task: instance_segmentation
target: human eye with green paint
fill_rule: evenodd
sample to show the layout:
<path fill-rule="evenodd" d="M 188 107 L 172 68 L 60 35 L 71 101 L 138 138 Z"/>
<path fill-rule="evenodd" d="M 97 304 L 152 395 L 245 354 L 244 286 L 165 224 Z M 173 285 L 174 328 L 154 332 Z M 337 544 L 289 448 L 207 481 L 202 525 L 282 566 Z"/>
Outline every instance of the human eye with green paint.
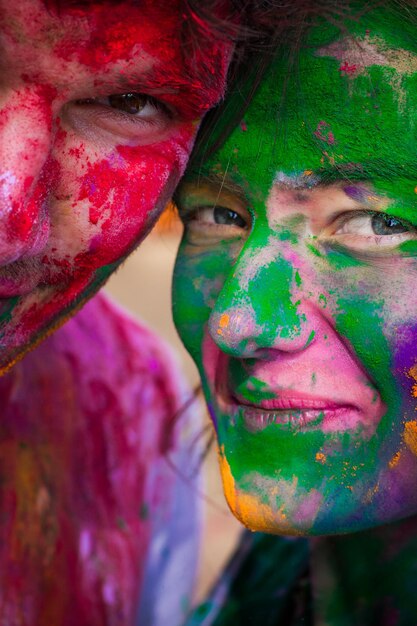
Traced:
<path fill-rule="evenodd" d="M 176 197 L 185 228 L 175 272 L 173 293 L 175 321 L 184 343 L 197 363 L 218 440 L 221 472 L 227 501 L 233 513 L 248 529 L 276 534 L 314 536 L 312 547 L 327 541 L 338 554 L 338 574 L 320 581 L 339 580 L 341 568 L 354 587 L 360 585 L 362 573 L 342 560 L 374 550 L 363 572 L 400 565 L 401 579 L 409 574 L 417 530 L 417 225 L 417 4 L 389 2 L 371 10 L 364 2 L 344 3 L 351 10 L 341 26 L 323 16 L 308 32 L 296 58 L 279 49 L 242 122 L 206 163 L 197 154 Z M 330 593 L 323 594 L 324 624 L 415 624 L 417 612 L 407 613 L 409 596 L 394 621 L 372 621 L 383 591 L 363 589 L 363 613 L 348 622 L 329 618 L 341 610 Z M 391 581 L 392 595 L 408 592 Z M 310 567 L 323 565 L 322 555 Z M 328 560 L 325 572 L 337 567 Z"/>

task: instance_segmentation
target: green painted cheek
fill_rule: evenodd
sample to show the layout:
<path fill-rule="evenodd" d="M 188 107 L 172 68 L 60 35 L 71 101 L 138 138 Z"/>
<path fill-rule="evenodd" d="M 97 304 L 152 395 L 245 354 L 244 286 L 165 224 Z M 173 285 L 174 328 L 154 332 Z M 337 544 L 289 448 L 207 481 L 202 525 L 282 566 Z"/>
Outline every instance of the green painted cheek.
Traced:
<path fill-rule="evenodd" d="M 204 377 L 202 362 L 202 346 L 207 324 L 213 309 L 217 306 L 226 281 L 230 281 L 237 255 L 241 247 L 240 242 L 220 241 L 214 246 L 199 248 L 197 252 L 195 246 L 188 242 L 186 230 L 178 254 L 174 271 L 172 293 L 174 322 L 185 346 L 199 367 L 202 377 Z M 235 291 L 230 284 L 228 291 L 234 300 Z M 228 311 L 221 309 L 221 313 Z"/>
<path fill-rule="evenodd" d="M 339 312 L 336 317 L 336 328 L 341 337 L 346 337 L 355 348 L 355 354 L 373 380 L 377 381 L 378 388 L 388 409 L 378 428 L 378 436 L 371 439 L 366 453 L 363 459 L 365 466 L 371 469 L 377 461 L 379 466 L 384 458 L 387 462 L 395 451 L 395 446 L 400 444 L 400 439 L 403 426 L 402 422 L 398 417 L 399 408 L 402 404 L 401 392 L 392 373 L 392 350 L 384 334 L 384 321 L 380 314 L 383 309 L 383 303 L 379 301 L 371 301 L 359 293 L 355 299 L 354 294 L 349 294 L 349 297 L 339 297 L 338 302 Z M 392 436 L 393 430 L 397 432 L 397 437 Z"/>
<path fill-rule="evenodd" d="M 349 268 L 362 267 L 366 266 L 365 262 L 357 258 L 354 253 L 349 251 L 348 249 L 343 246 L 335 244 L 332 244 L 332 247 L 327 250 L 326 255 L 326 259 L 331 268 L 335 270 L 345 270 Z"/>
<path fill-rule="evenodd" d="M 204 251 L 198 254 L 188 249 L 186 237 L 184 237 L 179 250 L 174 271 L 173 284 L 173 314 L 174 322 L 181 338 L 191 355 L 201 367 L 201 351 L 205 325 L 208 321 L 213 304 L 223 281 L 222 277 L 231 262 L 228 252 L 220 245 L 216 251 Z"/>

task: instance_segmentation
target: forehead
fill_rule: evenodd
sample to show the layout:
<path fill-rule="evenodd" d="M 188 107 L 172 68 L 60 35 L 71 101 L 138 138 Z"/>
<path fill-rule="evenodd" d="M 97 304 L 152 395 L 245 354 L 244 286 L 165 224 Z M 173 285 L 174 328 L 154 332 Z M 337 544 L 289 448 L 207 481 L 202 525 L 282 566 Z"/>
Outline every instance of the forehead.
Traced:
<path fill-rule="evenodd" d="M 210 170 L 224 171 L 239 184 L 265 196 L 279 172 L 293 178 L 316 175 L 325 183 L 346 178 L 356 180 L 370 180 L 387 192 L 393 180 L 404 180 L 415 203 L 417 182 L 416 154 L 417 136 L 417 46 L 415 38 L 415 23 L 409 28 L 401 26 L 401 17 L 386 8 L 362 16 L 347 32 L 325 24 L 312 30 L 293 62 L 289 62 L 287 53 L 278 50 L 277 57 L 245 116 L 245 123 L 235 130 L 223 148 L 209 163 Z"/>
<path fill-rule="evenodd" d="M 80 2 L 80 6 L 69 6 L 63 1 L 60 10 L 48 8 L 42 0 L 0 0 L 0 72 L 12 82 L 17 82 L 23 77 L 25 83 L 48 84 L 65 88 L 69 83 L 71 90 L 79 84 L 84 88 L 87 80 L 93 81 L 95 86 L 114 89 L 113 78 L 116 74 L 121 90 L 141 90 L 153 88 L 153 95 L 158 95 L 158 89 L 187 94 L 190 108 L 200 115 L 216 103 L 223 90 L 225 75 L 231 52 L 231 44 L 221 41 L 210 33 L 208 28 L 193 41 L 187 41 L 186 37 L 191 37 L 190 16 L 184 14 L 182 0 L 129 0 L 118 2 L 92 1 Z M 71 97 L 85 97 L 91 94 L 76 94 Z"/>
<path fill-rule="evenodd" d="M 2 38 L 17 45 L 30 41 L 31 48 L 55 51 L 63 56 L 72 52 L 68 45 L 80 44 L 82 52 L 86 52 L 87 44 L 96 44 L 107 48 L 108 61 L 114 55 L 127 57 L 139 43 L 145 48 L 150 46 L 154 40 L 156 33 L 160 34 L 167 30 L 170 36 L 176 33 L 179 37 L 181 30 L 181 14 L 179 0 L 166 1 L 142 0 L 139 4 L 128 0 L 124 2 L 88 2 L 75 6 L 66 7 L 63 1 L 60 9 L 50 8 L 41 0 L 16 0 L 12 3 L 7 0 L 0 0 L 0 19 Z"/>

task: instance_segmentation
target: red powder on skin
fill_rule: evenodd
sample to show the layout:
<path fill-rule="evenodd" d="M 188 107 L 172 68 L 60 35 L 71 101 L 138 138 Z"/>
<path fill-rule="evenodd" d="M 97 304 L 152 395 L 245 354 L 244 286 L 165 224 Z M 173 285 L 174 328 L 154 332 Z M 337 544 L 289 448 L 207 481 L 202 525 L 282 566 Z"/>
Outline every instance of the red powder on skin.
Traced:
<path fill-rule="evenodd" d="M 354 75 L 357 71 L 358 69 L 356 64 L 350 64 L 346 61 L 341 64 L 339 71 L 342 75 L 346 75 L 350 76 Z"/>
<path fill-rule="evenodd" d="M 136 20 L 133 6 L 124 4 L 110 7 L 99 4 L 89 4 L 87 16 L 89 28 L 88 34 L 75 45 L 72 36 L 62 40 L 55 48 L 54 52 L 65 61 L 76 61 L 89 67 L 97 73 L 96 85 L 100 86 L 101 80 L 105 79 L 109 65 L 128 61 L 129 65 L 123 68 L 121 75 L 132 76 L 132 90 L 161 90 L 167 103 L 178 109 L 182 116 L 192 119 L 202 116 L 216 102 L 223 91 L 229 58 L 225 51 L 225 45 L 216 45 L 215 39 L 207 36 L 207 41 L 202 38 L 197 47 L 181 43 L 180 36 L 184 29 L 184 25 L 179 2 L 167 6 L 156 0 L 147 0 L 139 6 Z M 166 35 L 161 35 L 161 24 L 165 27 Z M 170 94 L 173 88 L 179 95 Z M 173 40 L 173 33 L 178 33 L 178 37 Z M 140 74 L 135 80 L 135 72 Z M 138 64 L 143 66 L 136 69 Z"/>
<path fill-rule="evenodd" d="M 163 208 L 185 166 L 200 115 L 217 102 L 223 91 L 230 49 L 216 38 L 201 36 L 197 46 L 187 45 L 187 33 L 179 7 L 180 0 L 145 0 L 137 4 L 133 1 L 120 4 L 90 3 L 76 15 L 64 6 L 59 18 L 40 15 L 38 23 L 28 25 L 28 38 L 16 41 L 21 52 L 17 65 L 18 71 L 26 73 L 19 93 L 0 111 L 0 125 L 22 113 L 23 133 L 15 163 L 18 168 L 17 182 L 26 189 L 20 195 L 16 187 L 10 202 L 16 201 L 10 216 L 4 216 L 3 233 L 10 232 L 10 257 L 35 251 L 43 260 L 38 291 L 33 296 L 20 298 L 14 310 L 11 324 L 4 328 L 3 340 L 13 359 L 18 347 L 30 339 L 34 340 L 84 295 L 89 296 L 99 268 L 124 258 L 146 233 L 155 215 Z M 174 120 L 166 139 L 147 146 L 122 146 L 115 150 L 114 144 L 94 152 L 75 127 L 65 131 L 59 127 L 60 105 L 78 96 L 65 88 L 65 80 L 79 74 L 82 87 L 86 76 L 86 97 L 119 92 L 118 76 L 125 77 L 130 90 L 156 91 L 163 101 L 174 102 Z M 45 53 L 39 48 L 27 46 L 32 35 L 37 42 L 42 40 L 55 63 L 54 72 L 42 71 L 36 55 Z M 50 216 L 53 216 L 51 238 L 52 250 L 47 242 Z M 68 223 L 75 227 L 67 242 Z M 51 78 L 50 89 L 39 83 Z M 24 60 L 31 58 L 33 48 L 33 67 Z M 58 156 L 58 162 L 54 161 L 48 154 Z M 40 246 L 40 227 L 42 240 L 46 246 Z M 97 86 L 90 90 L 91 79 Z M 57 94 L 53 84 L 59 85 Z"/>
<path fill-rule="evenodd" d="M 101 72 L 107 64 L 130 59 L 134 47 L 139 45 L 146 55 L 149 49 L 153 51 L 152 57 L 155 57 L 155 41 L 158 41 L 158 56 L 164 59 L 168 56 L 173 57 L 178 46 L 173 46 L 169 36 L 166 41 L 161 35 L 161 23 L 165 24 L 169 33 L 180 32 L 182 20 L 178 1 L 170 3 L 169 10 L 158 0 L 147 0 L 141 2 L 140 9 L 131 3 L 114 4 L 110 6 L 97 2 L 88 4 L 88 9 L 77 11 L 88 25 L 85 40 L 80 39 L 75 47 L 72 33 L 68 33 L 68 39 L 62 39 L 55 49 L 55 53 L 65 61 L 75 60 Z M 74 12 L 70 9 L 65 12 L 70 14 Z"/>
<path fill-rule="evenodd" d="M 46 209 L 44 205 L 49 193 L 51 187 L 55 185 L 60 176 L 60 165 L 56 160 L 50 157 L 44 165 L 41 175 L 36 182 L 35 188 L 31 190 L 35 179 L 32 176 L 26 177 L 24 183 L 22 190 L 22 197 L 20 202 L 16 201 L 12 202 L 12 209 L 7 224 L 7 233 L 11 241 L 28 242 L 32 237 L 36 237 L 39 228 L 49 228 L 49 219 Z"/>

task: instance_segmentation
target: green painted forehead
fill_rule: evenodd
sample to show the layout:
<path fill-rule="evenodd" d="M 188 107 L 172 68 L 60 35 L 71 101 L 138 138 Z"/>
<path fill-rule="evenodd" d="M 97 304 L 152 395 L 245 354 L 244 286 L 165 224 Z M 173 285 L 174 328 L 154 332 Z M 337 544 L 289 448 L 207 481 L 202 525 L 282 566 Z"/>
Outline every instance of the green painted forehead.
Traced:
<path fill-rule="evenodd" d="M 318 177 L 325 182 L 341 178 L 372 180 L 377 189 L 390 194 L 401 179 L 404 194 L 417 203 L 417 170 L 417 51 L 416 24 L 408 13 L 404 15 L 386 7 L 368 13 L 356 21 L 352 20 L 346 30 L 323 24 L 312 29 L 296 59 L 290 60 L 285 52 L 280 52 L 247 111 L 244 123 L 233 132 L 223 147 L 204 167 L 205 173 L 225 174 L 245 188 L 265 194 L 277 176 L 295 178 L 301 184 L 312 182 Z"/>

